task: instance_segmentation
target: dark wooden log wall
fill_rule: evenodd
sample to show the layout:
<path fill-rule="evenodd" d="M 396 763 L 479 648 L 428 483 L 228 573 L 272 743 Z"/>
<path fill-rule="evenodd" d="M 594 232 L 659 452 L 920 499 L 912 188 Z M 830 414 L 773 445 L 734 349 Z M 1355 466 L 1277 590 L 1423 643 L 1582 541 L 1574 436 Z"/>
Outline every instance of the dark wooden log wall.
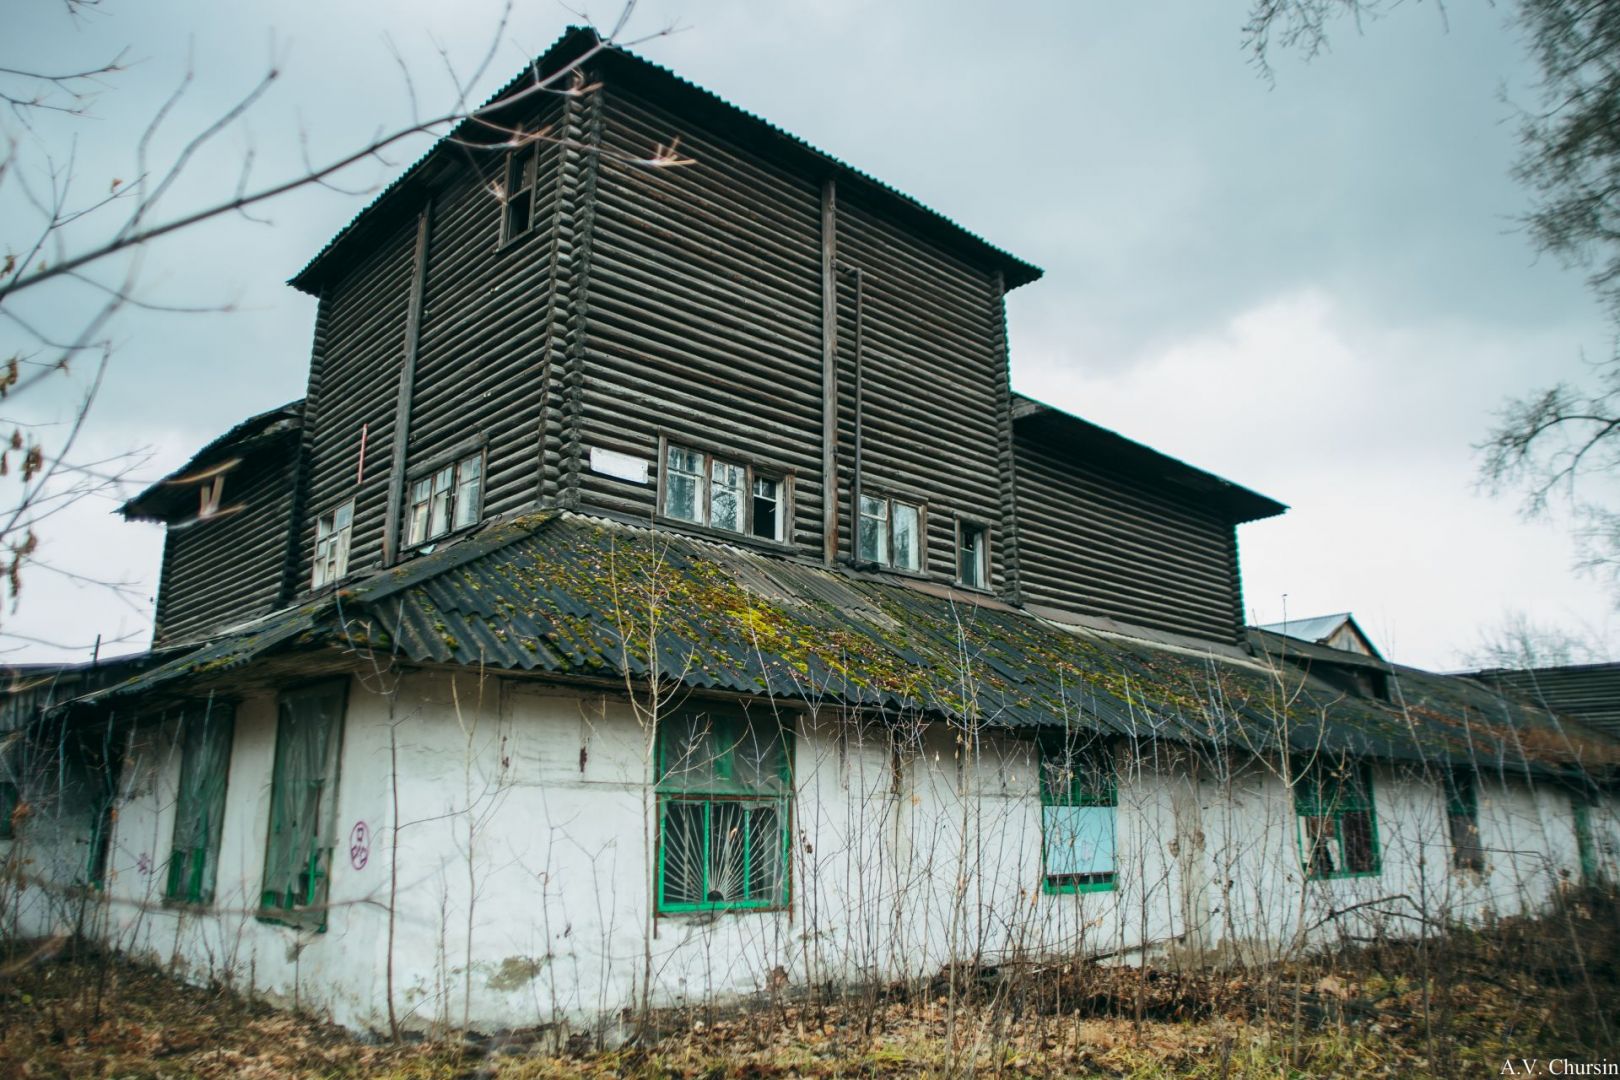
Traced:
<path fill-rule="evenodd" d="M 1235 527 L 1219 513 L 1109 470 L 1107 462 L 1083 460 L 1015 425 L 1013 446 L 1017 481 L 1020 585 L 1025 602 L 1221 642 L 1239 640 L 1242 610 Z"/>
<path fill-rule="evenodd" d="M 791 175 L 737 149 L 650 102 L 609 87 L 603 99 L 602 146 L 594 189 L 583 365 L 570 407 L 579 409 L 579 499 L 581 504 L 647 517 L 655 511 L 658 436 L 718 450 L 793 473 L 795 505 L 793 541 L 808 552 L 818 552 L 821 517 L 821 296 L 819 183 Z M 654 465 L 652 482 L 643 486 L 591 472 L 586 459 L 593 445 L 646 458 Z M 692 165 L 652 170 L 629 161 L 676 137 Z"/>
<path fill-rule="evenodd" d="M 416 220 L 413 216 L 390 231 L 342 277 L 322 290 L 318 320 L 322 330 L 321 346 L 313 358 L 305 408 L 305 474 L 294 589 L 309 588 L 317 519 L 351 496 L 357 501 L 349 565 L 351 571 L 380 564 L 397 391 L 417 233 Z M 359 473 L 362 426 L 366 429 L 365 470 Z"/>
<path fill-rule="evenodd" d="M 291 515 L 297 441 L 289 438 L 276 447 L 257 455 L 226 475 L 220 504 L 231 512 L 210 520 L 167 529 L 155 620 L 154 643 L 164 645 L 200 638 L 217 629 L 274 611 L 282 601 L 283 570 L 288 557 L 287 523 Z"/>
<path fill-rule="evenodd" d="M 851 553 L 850 484 L 854 455 L 856 314 L 855 277 L 847 271 L 859 268 L 862 389 L 862 487 L 866 492 L 916 497 L 926 503 L 927 571 L 950 582 L 956 580 L 955 513 L 964 514 L 990 525 L 992 586 L 1004 589 L 1003 493 L 1010 482 L 1001 440 L 1006 437 L 1007 379 L 1000 289 L 992 273 L 975 268 L 892 225 L 842 194 L 838 202 L 837 254 L 842 268 L 839 291 L 840 549 Z"/>

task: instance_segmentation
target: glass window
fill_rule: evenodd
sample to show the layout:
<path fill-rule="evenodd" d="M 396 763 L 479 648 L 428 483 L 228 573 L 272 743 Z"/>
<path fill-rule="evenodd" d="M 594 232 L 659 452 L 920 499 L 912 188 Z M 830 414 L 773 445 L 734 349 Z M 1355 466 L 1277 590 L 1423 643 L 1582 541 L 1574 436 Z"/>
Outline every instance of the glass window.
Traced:
<path fill-rule="evenodd" d="M 229 766 L 234 716 L 231 707 L 212 704 L 189 710 L 182 716 L 180 777 L 175 820 L 165 894 L 167 899 L 192 904 L 208 904 L 214 897 L 218 858 L 226 800 L 226 777 Z"/>
<path fill-rule="evenodd" d="M 346 573 L 351 541 L 354 507 L 352 499 L 317 519 L 315 555 L 312 572 L 312 587 L 319 587 L 341 579 Z"/>
<path fill-rule="evenodd" d="M 781 511 L 781 482 L 775 479 L 763 477 L 755 477 L 753 484 L 751 532 L 754 536 L 777 541 L 785 539 L 782 529 L 784 516 Z"/>
<path fill-rule="evenodd" d="M 1380 867 L 1370 768 L 1351 764 L 1338 767 L 1319 761 L 1301 771 L 1294 784 L 1294 801 L 1299 825 L 1302 865 L 1310 878 L 1319 879 L 1378 874 Z"/>
<path fill-rule="evenodd" d="M 1113 746 L 1095 733 L 1062 732 L 1045 735 L 1039 741 L 1042 808 L 1042 844 L 1044 884 L 1048 892 L 1107 891 L 1115 886 L 1116 871 L 1115 822 L 1117 807 L 1117 788 Z"/>
<path fill-rule="evenodd" d="M 1448 828 L 1453 854 L 1454 868 L 1481 871 L 1485 870 L 1485 858 L 1480 836 L 1478 817 L 1477 781 L 1473 773 L 1466 770 L 1454 770 L 1444 775 L 1447 807 Z"/>
<path fill-rule="evenodd" d="M 326 899 L 336 825 L 336 806 L 342 727 L 346 690 L 344 684 L 330 684 L 283 695 L 280 701 L 274 768 L 270 794 L 270 820 L 260 907 L 267 912 L 306 912 L 324 928 Z"/>
<path fill-rule="evenodd" d="M 888 565 L 889 561 L 888 519 L 889 507 L 888 500 L 862 495 L 859 502 L 859 532 L 857 548 L 857 560 L 862 562 Z"/>
<path fill-rule="evenodd" d="M 959 556 L 959 580 L 964 585 L 980 589 L 988 587 L 986 529 L 982 526 L 967 522 L 959 522 L 960 547 Z"/>
<path fill-rule="evenodd" d="M 892 559 L 893 565 L 897 568 L 915 571 L 920 569 L 920 513 L 917 507 L 899 502 L 894 502 L 891 509 Z"/>
<path fill-rule="evenodd" d="M 756 719 L 741 711 L 693 709 L 664 720 L 658 731 L 658 770 L 659 836 L 657 899 L 660 912 L 671 912 L 782 907 L 787 903 L 788 805 L 791 789 L 788 734 L 773 716 Z"/>
<path fill-rule="evenodd" d="M 856 562 L 914 571 L 922 569 L 921 507 L 886 497 L 876 497 L 863 494 L 860 499 L 856 554 Z"/>
<path fill-rule="evenodd" d="M 666 474 L 664 478 L 665 514 L 669 517 L 702 524 L 705 499 L 700 499 L 700 493 L 706 490 L 703 469 L 703 455 L 671 445 L 666 454 Z"/>
<path fill-rule="evenodd" d="M 540 143 L 536 141 L 508 153 L 505 183 L 505 196 L 502 219 L 502 243 L 511 240 L 529 231 L 532 227 L 538 152 Z"/>
<path fill-rule="evenodd" d="M 744 499 L 746 490 L 745 471 L 742 466 L 714 459 L 711 464 L 710 514 L 709 523 L 711 527 L 736 532 L 743 531 Z"/>
<path fill-rule="evenodd" d="M 429 542 L 449 533 L 477 523 L 481 517 L 482 455 L 479 451 L 415 481 L 411 488 L 411 507 L 407 521 L 406 544 L 412 546 Z"/>

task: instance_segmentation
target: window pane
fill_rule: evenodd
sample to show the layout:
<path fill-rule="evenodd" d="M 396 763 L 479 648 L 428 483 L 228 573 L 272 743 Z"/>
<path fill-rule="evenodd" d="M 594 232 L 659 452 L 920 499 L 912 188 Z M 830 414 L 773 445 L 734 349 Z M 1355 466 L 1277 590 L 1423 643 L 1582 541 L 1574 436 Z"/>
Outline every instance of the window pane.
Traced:
<path fill-rule="evenodd" d="M 457 489 L 455 497 L 454 528 L 461 528 L 475 523 L 479 516 L 481 484 L 481 455 L 476 455 L 463 460 L 457 467 Z"/>
<path fill-rule="evenodd" d="M 706 885 L 705 901 L 719 903 L 747 899 L 748 859 L 746 805 L 732 800 L 710 803 L 710 825 L 708 875 Z"/>
<path fill-rule="evenodd" d="M 454 466 L 449 466 L 436 473 L 433 478 L 433 488 L 429 508 L 428 539 L 436 538 L 449 530 L 450 524 L 450 506 L 454 475 Z"/>
<path fill-rule="evenodd" d="M 702 474 L 702 455 L 672 446 L 667 450 L 664 483 L 666 516 L 682 520 L 701 523 L 703 502 L 699 494 L 704 485 Z"/>
<path fill-rule="evenodd" d="M 753 492 L 751 530 L 754 536 L 774 540 L 784 539 L 783 526 L 779 510 L 780 485 L 776 479 L 756 477 L 753 483 Z"/>
<path fill-rule="evenodd" d="M 742 517 L 745 486 L 745 471 L 741 466 L 716 460 L 712 463 L 711 472 L 712 480 L 709 524 L 714 528 L 741 532 L 743 525 Z"/>
<path fill-rule="evenodd" d="M 892 535 L 893 565 L 898 568 L 910 570 L 920 570 L 919 531 L 919 512 L 917 507 L 895 501 L 892 505 Z"/>
<path fill-rule="evenodd" d="M 703 899 L 704 819 L 707 806 L 701 802 L 671 800 L 664 804 L 661 857 L 662 861 L 661 897 L 663 904 L 699 904 Z"/>
<path fill-rule="evenodd" d="M 782 814 L 778 804 L 753 804 L 747 810 L 748 839 L 750 850 L 750 862 L 747 889 L 748 899 L 778 904 L 785 898 L 785 850 L 782 832 Z"/>
<path fill-rule="evenodd" d="M 1301 816 L 1299 820 L 1307 872 L 1312 877 L 1326 877 L 1338 872 L 1341 862 L 1339 857 L 1336 821 L 1332 816 Z"/>
<path fill-rule="evenodd" d="M 1045 844 L 1045 873 L 1050 876 L 1095 875 L 1112 873 L 1115 869 L 1115 809 L 1111 807 L 1050 805 L 1042 807 Z"/>
<path fill-rule="evenodd" d="M 860 500 L 860 514 L 857 543 L 857 561 L 887 565 L 889 561 L 888 522 L 888 501 L 862 496 Z"/>
<path fill-rule="evenodd" d="M 1342 814 L 1340 821 L 1344 866 L 1347 871 L 1353 873 L 1368 873 L 1376 870 L 1376 852 L 1372 816 L 1369 811 L 1356 811 Z"/>
<path fill-rule="evenodd" d="M 411 545 L 419 544 L 427 540 L 427 535 L 429 512 L 429 501 L 425 499 L 412 504 L 407 543 Z"/>
<path fill-rule="evenodd" d="M 982 527 L 966 523 L 960 523 L 961 543 L 959 566 L 959 579 L 965 585 L 982 588 L 985 583 L 984 555 L 985 531 Z"/>

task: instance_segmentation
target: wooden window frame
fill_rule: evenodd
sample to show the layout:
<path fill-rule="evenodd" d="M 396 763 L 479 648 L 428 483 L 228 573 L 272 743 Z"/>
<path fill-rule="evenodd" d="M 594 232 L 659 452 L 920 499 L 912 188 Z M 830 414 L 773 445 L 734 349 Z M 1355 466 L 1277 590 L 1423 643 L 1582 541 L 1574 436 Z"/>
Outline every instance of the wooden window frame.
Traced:
<path fill-rule="evenodd" d="M 791 849 L 793 796 L 793 731 L 790 723 L 768 710 L 753 710 L 762 715 L 757 718 L 747 710 L 731 706 L 691 707 L 659 723 L 655 756 L 657 823 L 654 893 L 655 915 L 662 916 L 741 911 L 790 911 L 792 903 Z M 720 807 L 741 807 L 743 830 L 742 881 L 747 885 L 753 878 L 753 857 L 762 856 L 779 860 L 777 870 L 778 896 L 694 900 L 669 900 L 671 839 L 670 814 L 675 807 L 701 807 L 702 852 L 697 861 L 702 880 L 698 889 L 707 897 L 712 858 L 713 816 Z M 692 783 L 679 777 L 671 761 L 670 739 L 678 737 L 688 719 L 694 726 L 707 720 L 723 747 L 715 759 L 714 774 L 736 776 L 736 768 L 723 768 L 743 742 L 727 738 L 737 730 L 752 732 L 761 727 L 764 738 L 781 746 L 776 777 L 777 791 L 761 787 L 751 791 L 717 781 Z M 751 812 L 772 809 L 776 816 L 775 835 L 757 841 L 752 834 Z"/>
<path fill-rule="evenodd" d="M 1452 769 L 1443 775 L 1443 788 L 1446 805 L 1448 836 L 1452 853 L 1452 865 L 1454 869 L 1482 874 L 1488 869 L 1479 827 L 1478 777 L 1471 769 Z"/>
<path fill-rule="evenodd" d="M 234 705 L 211 701 L 199 711 L 187 709 L 182 715 L 180 775 L 169 862 L 165 877 L 164 904 L 205 908 L 213 902 L 217 884 L 217 867 L 222 837 L 223 818 L 228 804 L 228 769 L 234 742 Z M 202 795 L 188 788 L 187 779 L 197 772 L 192 755 L 205 750 L 201 744 L 207 741 L 210 732 L 224 744 L 213 749 L 227 767 L 211 806 L 199 806 Z M 182 847 L 182 835 L 187 814 L 203 813 L 205 824 L 200 828 L 202 844 Z M 192 735 L 199 731 L 205 733 L 193 744 Z"/>
<path fill-rule="evenodd" d="M 1344 762 L 1336 767 L 1318 757 L 1297 771 L 1292 791 L 1298 847 L 1302 868 L 1309 880 L 1338 880 L 1379 877 L 1383 869 L 1371 765 L 1365 762 Z M 1366 839 L 1371 866 L 1364 869 L 1345 869 L 1349 862 L 1345 820 L 1365 815 L 1366 821 Z M 1318 866 L 1317 852 L 1328 842 L 1319 843 L 1308 834 L 1307 821 L 1320 822 L 1331 821 L 1340 864 L 1329 871 Z"/>
<path fill-rule="evenodd" d="M 660 434 L 657 467 L 657 520 L 680 528 L 700 530 L 708 536 L 784 549 L 793 547 L 796 507 L 794 472 L 741 455 L 727 452 L 702 443 Z M 702 519 L 697 521 L 671 514 L 668 507 L 671 487 L 668 482 L 670 450 L 684 451 L 701 457 L 701 487 L 697 500 Z M 740 468 L 743 473 L 742 496 L 740 508 L 741 528 L 736 531 L 711 524 L 713 483 L 713 470 L 716 463 Z M 778 484 L 777 511 L 777 535 L 771 538 L 754 533 L 754 484 L 757 479 L 773 480 Z"/>
<path fill-rule="evenodd" d="M 1042 891 L 1049 895 L 1109 892 L 1118 888 L 1117 847 L 1118 809 L 1118 748 L 1114 741 L 1098 733 L 1054 730 L 1041 732 L 1036 738 L 1037 770 L 1041 802 L 1041 857 Z M 1105 808 L 1111 810 L 1111 824 L 1115 838 L 1113 870 L 1079 874 L 1048 874 L 1049 848 L 1048 807 Z M 1078 758 L 1083 766 L 1078 769 L 1071 767 Z M 1064 759 L 1071 763 L 1070 768 L 1060 764 Z"/>
<path fill-rule="evenodd" d="M 956 514 L 954 519 L 953 573 L 956 585 L 965 589 L 987 593 L 991 591 L 992 562 L 992 528 L 989 522 L 966 515 Z M 983 541 L 978 554 L 980 582 L 970 582 L 961 574 L 963 547 L 966 534 L 969 529 L 977 531 Z"/>
<path fill-rule="evenodd" d="M 327 912 L 336 843 L 337 801 L 341 789 L 342 761 L 349 687 L 347 680 L 328 680 L 284 690 L 277 698 L 277 726 L 264 863 L 258 908 L 258 920 L 324 933 L 327 928 Z M 324 744 L 319 770 L 322 788 L 312 824 L 311 846 L 297 863 L 276 867 L 278 808 L 284 821 L 288 812 L 285 803 L 297 784 L 285 774 L 289 764 L 285 742 L 290 738 L 288 712 L 290 704 L 304 698 L 325 698 L 336 704 L 322 736 Z M 302 891 L 298 894 L 270 888 L 278 870 L 292 871 L 295 865 L 304 868 L 299 877 Z"/>
<path fill-rule="evenodd" d="M 351 497 L 334 505 L 325 513 L 317 517 L 315 524 L 315 542 L 311 576 L 311 589 L 318 589 L 332 585 L 348 576 L 357 504 L 355 498 Z M 343 537 L 338 554 L 334 558 L 323 554 L 323 545 L 329 542 L 337 545 L 338 535 Z M 337 527 L 337 518 L 345 508 L 348 512 L 348 520 L 342 528 Z M 327 529 L 326 535 L 321 532 L 323 528 Z"/>
<path fill-rule="evenodd" d="M 928 576 L 928 506 L 925 500 L 909 494 L 884 490 L 862 490 L 856 500 L 856 510 L 852 533 L 851 563 L 858 567 L 875 567 L 885 572 L 920 577 Z M 886 540 L 882 558 L 875 560 L 864 559 L 861 554 L 861 534 L 862 522 L 868 515 L 864 514 L 861 502 L 864 498 L 885 503 Z M 894 559 L 894 509 L 897 504 L 915 510 L 917 516 L 916 567 L 896 566 Z"/>
<path fill-rule="evenodd" d="M 538 199 L 540 167 L 540 149 L 544 140 L 531 136 L 524 144 L 508 151 L 502 162 L 498 249 L 505 249 L 534 233 Z M 516 227 L 514 208 L 519 203 L 526 209 L 521 229 Z M 518 140 L 526 137 L 521 130 L 512 136 Z"/>
<path fill-rule="evenodd" d="M 413 551 L 472 530 L 482 523 L 488 476 L 487 448 L 481 438 L 458 446 L 436 456 L 407 473 L 404 496 L 405 508 L 400 525 L 403 535 L 400 551 Z M 418 505 L 428 506 L 428 528 L 431 522 L 432 492 L 426 503 L 418 503 L 415 488 L 424 481 L 430 481 L 447 469 L 451 470 L 448 502 L 445 514 L 446 529 L 418 537 L 414 533 Z M 469 521 L 458 525 L 456 521 L 462 505 L 461 494 L 465 483 L 462 477 L 462 468 L 472 460 L 478 463 L 476 506 Z"/>

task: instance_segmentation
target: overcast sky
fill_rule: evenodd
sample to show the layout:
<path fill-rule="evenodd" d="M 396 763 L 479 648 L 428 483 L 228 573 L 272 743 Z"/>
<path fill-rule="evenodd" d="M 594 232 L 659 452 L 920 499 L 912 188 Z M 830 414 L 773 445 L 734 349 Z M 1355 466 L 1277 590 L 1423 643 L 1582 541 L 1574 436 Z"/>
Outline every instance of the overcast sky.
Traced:
<path fill-rule="evenodd" d="M 1246 606 L 1258 622 L 1350 609 L 1390 657 L 1422 666 L 1454 667 L 1510 609 L 1613 646 L 1612 608 L 1598 583 L 1573 573 L 1567 522 L 1521 522 L 1514 501 L 1475 493 L 1476 444 L 1504 397 L 1583 372 L 1583 358 L 1608 354 L 1608 333 L 1578 274 L 1537 256 L 1513 223 L 1527 199 L 1509 175 L 1517 143 L 1512 102 L 1530 103 L 1531 75 L 1503 8 L 1412 4 L 1358 33 L 1341 26 L 1330 53 L 1306 64 L 1282 55 L 1273 85 L 1258 76 L 1241 49 L 1244 0 L 1120 4 L 642 0 L 626 36 L 682 27 L 636 50 L 904 191 L 1047 272 L 1008 299 L 1014 387 L 1283 501 L 1289 513 L 1240 530 Z M 267 183 L 334 156 L 412 115 L 401 60 L 424 113 L 454 103 L 445 63 L 469 75 L 494 40 L 499 3 L 283 1 L 270 5 L 111 0 L 74 22 L 54 0 L 20 0 L 9 11 L 0 66 L 70 69 L 127 49 L 134 66 L 111 78 L 87 119 L 44 118 L 37 134 L 59 150 L 76 131 L 76 188 L 86 200 L 136 174 L 136 138 L 189 67 L 195 75 L 152 144 L 162 161 L 277 64 L 277 83 L 240 124 L 203 152 L 159 209 L 159 220 L 232 193 L 247 153 L 254 183 Z M 303 395 L 315 304 L 282 283 L 427 144 L 417 141 L 343 176 L 343 190 L 308 190 L 266 207 L 259 220 L 226 218 L 150 246 L 139 263 L 141 296 L 155 303 L 232 309 L 203 315 L 124 311 L 112 329 L 116 345 L 81 457 L 149 446 L 141 477 L 154 480 L 242 417 Z M 42 530 L 43 554 L 58 565 L 134 583 L 143 603 L 35 571 L 4 628 L 74 648 L 31 647 L 12 659 L 79 656 L 99 632 L 124 652 L 147 643 L 162 528 L 120 522 L 105 499 L 55 517 Z M 492 91 L 578 17 L 560 3 L 521 2 L 474 96 Z M 13 307 L 40 326 L 70 329 L 86 298 L 58 289 Z M 25 219 L 15 182 L 0 191 L 0 242 L 17 246 Z M 60 419 L 72 397 L 58 389 L 13 403 L 14 415 Z M 24 132 L 18 160 L 37 171 L 39 145 Z M 601 23 L 617 15 L 612 2 L 587 9 Z M 0 346 L 17 348 L 16 327 L 0 325 Z"/>

